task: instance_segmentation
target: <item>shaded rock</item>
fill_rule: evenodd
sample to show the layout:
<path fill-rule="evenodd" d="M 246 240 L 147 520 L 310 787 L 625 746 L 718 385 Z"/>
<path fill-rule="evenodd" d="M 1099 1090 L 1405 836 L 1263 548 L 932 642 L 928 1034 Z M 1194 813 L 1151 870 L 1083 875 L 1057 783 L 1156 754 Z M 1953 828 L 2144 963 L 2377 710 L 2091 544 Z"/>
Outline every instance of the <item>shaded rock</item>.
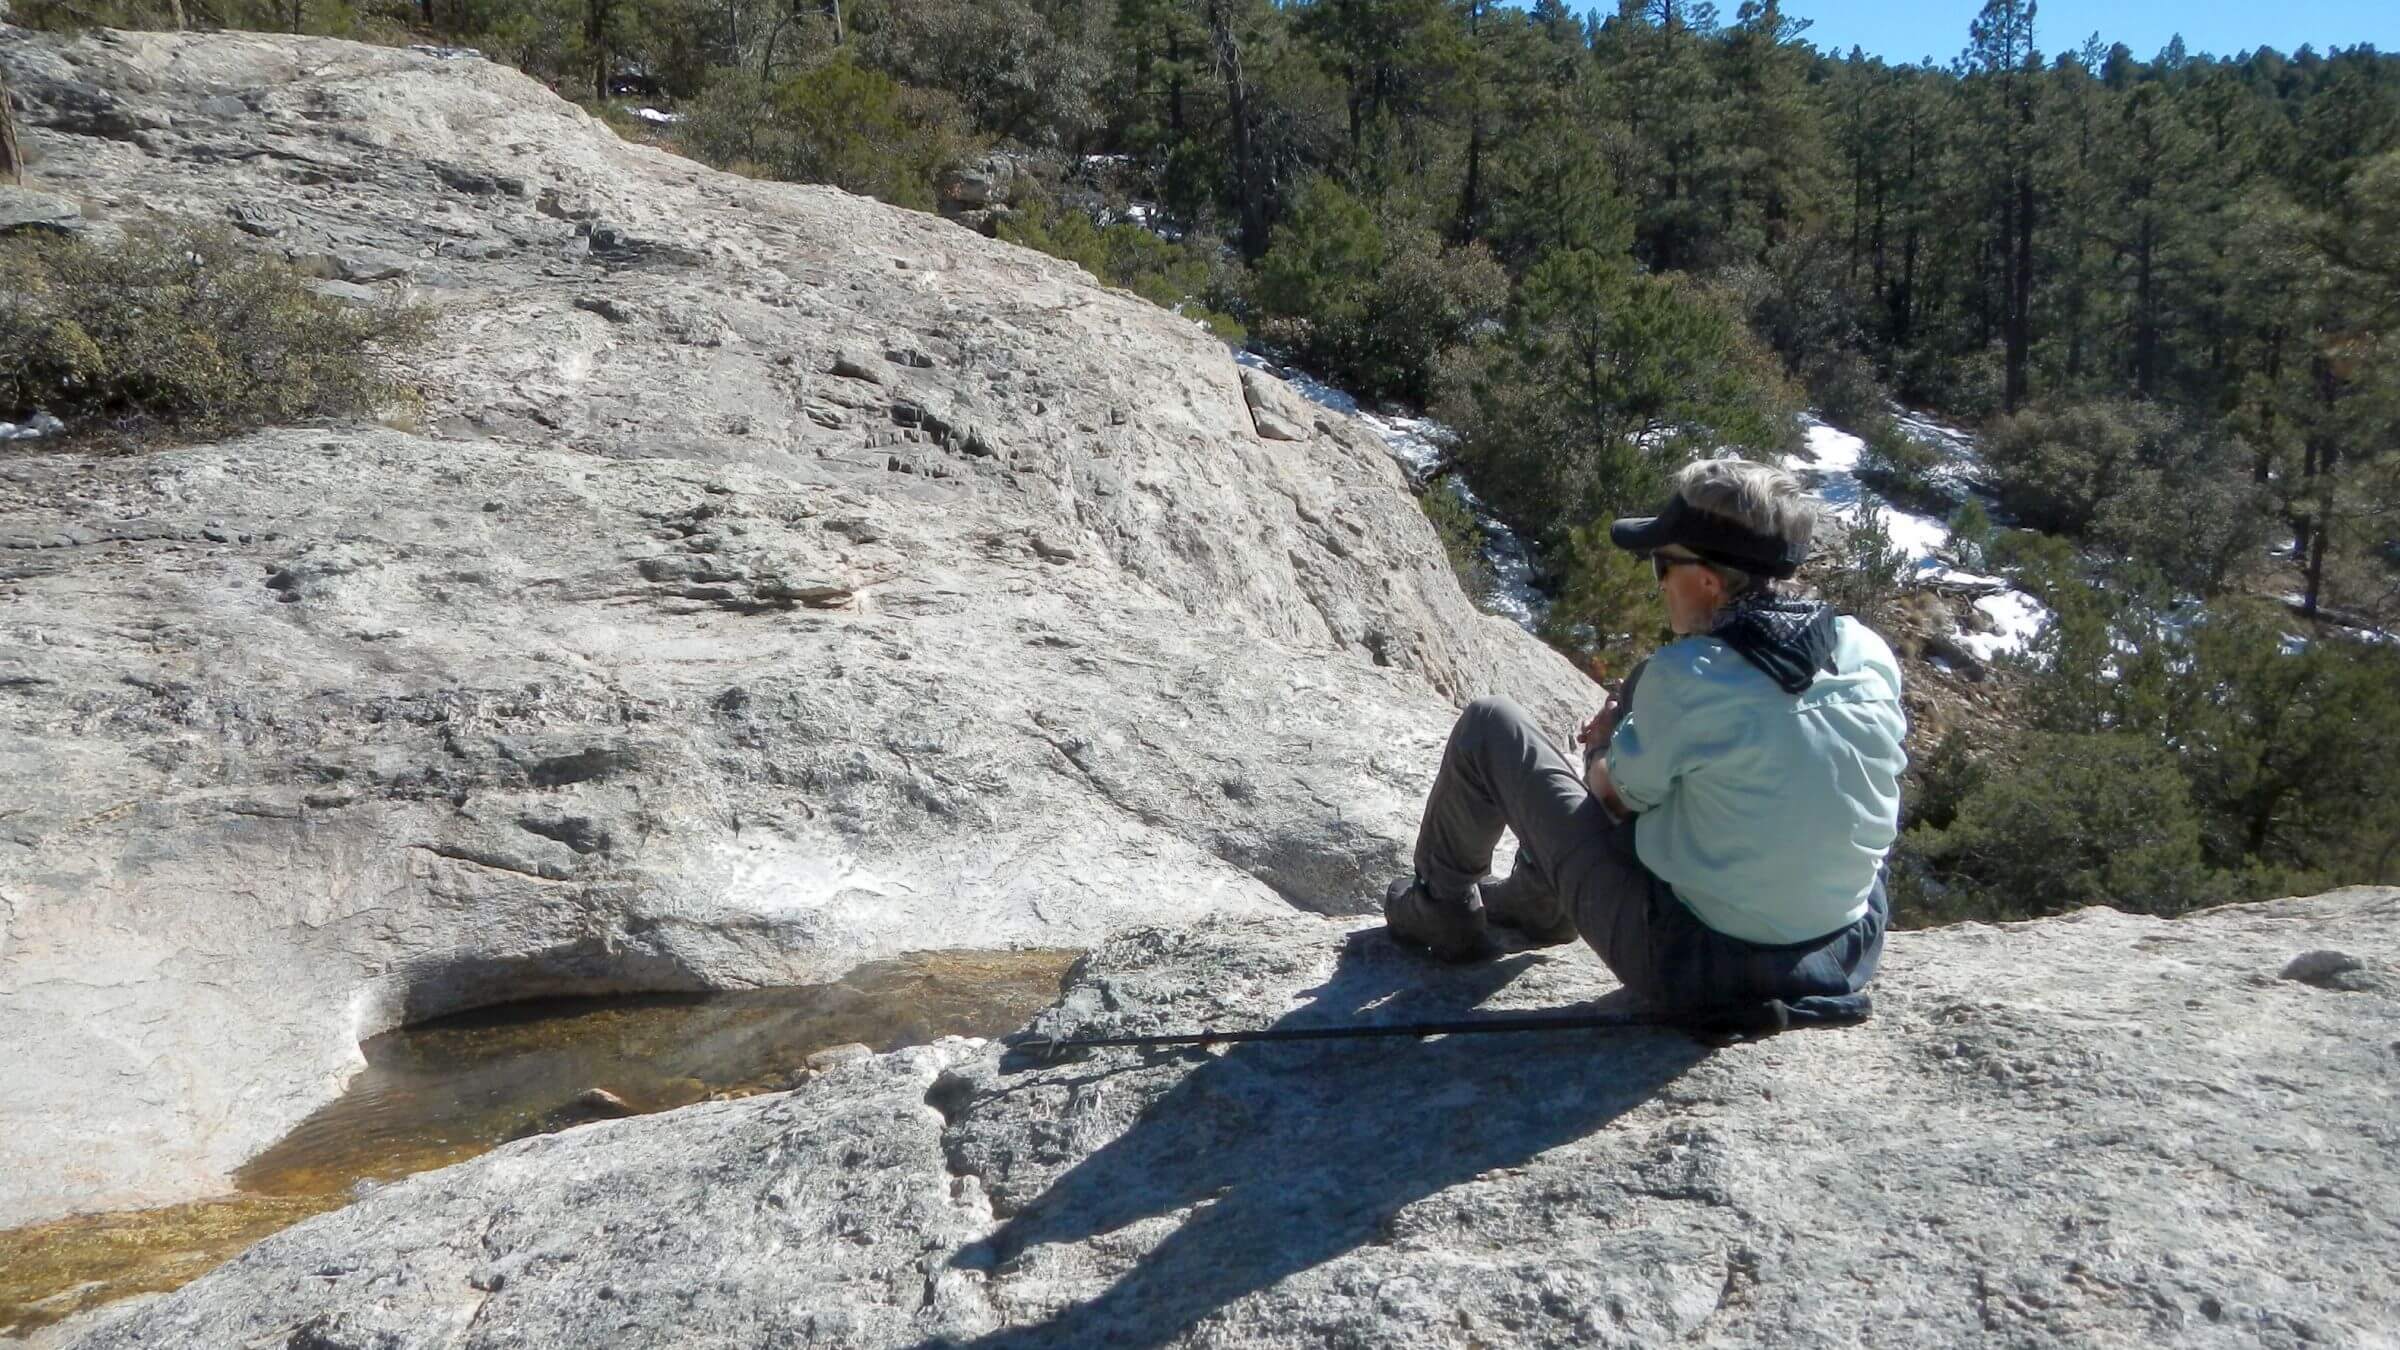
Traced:
<path fill-rule="evenodd" d="M 138 111 L 115 93 L 89 82 L 68 78 L 37 82 L 18 80 L 11 84 L 29 103 L 27 122 L 57 132 L 115 140 L 131 139 L 137 132 L 169 124 L 157 110 Z"/>
<path fill-rule="evenodd" d="M 282 211 L 258 202 L 238 201 L 227 206 L 227 217 L 237 229 L 255 237 L 272 238 L 281 236 L 288 229 L 289 219 Z"/>
<path fill-rule="evenodd" d="M 1006 155 L 990 154 L 945 176 L 938 187 L 945 206 L 971 209 L 992 207 L 1005 203 L 1010 196 L 1017 174 L 1015 163 Z"/>
<path fill-rule="evenodd" d="M 2376 1343 L 2393 1321 L 2400 1169 L 2391 1159 L 2388 1042 L 2400 1028 L 2400 1004 L 2243 980 L 2260 943 L 2305 938 L 2390 959 L 2400 941 L 2400 891 L 2384 889 L 2213 910 L 2175 922 L 2094 909 L 2050 921 L 1893 934 L 1871 1023 L 1711 1052 L 1669 1029 L 1242 1044 L 1185 1056 L 1114 1050 L 1049 1061 L 962 1039 L 853 1061 L 794 1090 L 536 1139 L 394 1185 L 260 1244 L 239 1260 L 88 1335 L 86 1349 L 258 1343 L 319 1318 L 401 1350 L 482 1341 L 532 1346 L 879 1346 L 1764 1345 L 1926 1346 Z M 1459 970 L 1399 951 L 1371 924 L 1283 915 L 1131 932 L 1089 954 L 1038 1028 L 1099 1034 L 1446 1019 L 1615 999 L 1591 953 L 1574 947 Z"/>
<path fill-rule="evenodd" d="M 634 314 L 615 298 L 604 296 L 585 296 L 574 301 L 575 307 L 595 314 L 613 323 L 627 323 L 633 320 Z"/>
<path fill-rule="evenodd" d="M 461 192 L 479 196 L 498 195 L 522 197 L 528 194 L 528 185 L 522 177 L 458 165 L 437 164 L 432 166 L 433 173 L 445 185 Z"/>
<path fill-rule="evenodd" d="M 27 230 L 45 230 L 57 233 L 67 233 L 84 227 L 83 214 L 80 204 L 69 198 L 56 194 L 0 184 L 0 236 Z"/>
<path fill-rule="evenodd" d="M 2292 958 L 2280 972 L 2279 978 L 2321 988 L 2356 991 L 2368 988 L 2372 983 L 2365 962 L 2345 952 L 2321 949 L 2304 952 Z"/>

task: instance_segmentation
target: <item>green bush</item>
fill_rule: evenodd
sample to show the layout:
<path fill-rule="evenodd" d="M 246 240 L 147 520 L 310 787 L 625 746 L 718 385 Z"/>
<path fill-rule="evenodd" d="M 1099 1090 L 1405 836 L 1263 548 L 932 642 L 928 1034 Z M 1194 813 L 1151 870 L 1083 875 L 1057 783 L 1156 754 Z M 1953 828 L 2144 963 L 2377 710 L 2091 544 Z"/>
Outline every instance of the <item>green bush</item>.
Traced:
<path fill-rule="evenodd" d="M 1643 559 L 1616 547 L 1607 536 L 1608 520 L 1597 519 L 1568 532 L 1564 546 L 1553 558 L 1563 584 L 1543 620 L 1541 636 L 1593 675 L 1620 679 L 1664 639 L 1664 612 L 1650 565 Z"/>
<path fill-rule="evenodd" d="M 1415 495 L 1418 504 L 1436 531 L 1463 592 L 1479 601 L 1490 594 L 1496 581 L 1483 552 L 1484 538 L 1482 525 L 1460 497 L 1447 484 L 1436 482 Z"/>
<path fill-rule="evenodd" d="M 825 183 L 902 206 L 930 211 L 935 204 L 938 178 L 976 153 L 978 145 L 964 114 L 949 94 L 906 86 L 877 70 L 855 64 L 847 49 L 840 49 L 813 67 L 769 83 L 748 70 L 722 69 L 691 107 L 680 130 L 684 146 L 703 159 L 740 172 L 791 181 Z"/>
<path fill-rule="evenodd" d="M 1420 225 L 1380 222 L 1365 203 L 1328 178 L 1311 180 L 1291 218 L 1277 226 L 1256 271 L 1256 307 L 1260 336 L 1304 364 L 1370 400 L 1392 396 L 1423 404 L 1434 392 L 1436 368 L 1444 353 L 1477 328 L 1496 321 L 1506 304 L 1507 277 L 1482 245 L 1447 248 L 1436 234 Z"/>
<path fill-rule="evenodd" d="M 2079 735 L 2036 734 L 2023 742 L 2021 763 L 1966 792 L 1948 829 L 1921 825 L 1908 835 L 1911 848 L 1935 867 L 1942 889 L 1923 899 L 1938 911 L 1908 916 L 1912 923 L 2036 917 L 2099 904 L 2169 916 L 2230 897 L 2230 886 L 2202 861 L 2200 818 L 2172 752 L 2145 736 L 2114 732 Z"/>
<path fill-rule="evenodd" d="M 2087 538 L 2104 506 L 2126 486 L 2136 469 L 2163 461 L 2172 425 L 2166 414 L 2153 405 L 2119 400 L 2096 400 L 2047 408 L 2031 408 L 1997 421 L 1980 446 L 2001 508 L 2020 524 L 2049 533 Z"/>
<path fill-rule="evenodd" d="M 1955 728 L 1945 734 L 1930 753 L 1909 767 L 1913 790 L 1904 796 L 1908 824 L 1946 830 L 1956 819 L 1961 805 L 1991 777 L 1989 761 L 1975 752 L 1976 737 L 1964 728 Z"/>
<path fill-rule="evenodd" d="M 1969 494 L 1950 515 L 1947 522 L 1949 551 L 1959 567 L 1980 572 L 1992 566 L 1996 541 L 1995 528 L 1987 510 L 1979 497 Z"/>
<path fill-rule="evenodd" d="M 1858 477 L 1888 498 L 1915 507 L 1946 511 L 1951 503 L 1951 496 L 1936 477 L 1945 460 L 1942 451 L 1913 436 L 1890 414 L 1879 412 L 1869 417 L 1860 433 L 1866 444 L 1859 457 Z"/>
<path fill-rule="evenodd" d="M 2090 527 L 2094 539 L 2112 553 L 2152 569 L 2173 593 L 2208 598 L 2224 593 L 2258 568 L 2268 540 L 2282 524 L 2270 486 L 2253 480 L 2245 451 L 2236 444 L 2185 436 L 2162 450 L 2155 464 L 2137 464 L 2121 472 L 2113 491 L 2097 504 Z"/>
<path fill-rule="evenodd" d="M 1868 425 L 1880 418 L 1888 419 L 1889 396 L 1877 377 L 1872 363 L 1857 352 L 1835 351 L 1804 355 L 1795 371 L 1806 391 L 1811 406 L 1827 421 L 1838 426 Z"/>
<path fill-rule="evenodd" d="M 2191 625 L 2186 643 L 2158 656 L 2160 694 L 2136 713 L 2145 729 L 2179 748 L 2196 802 L 2207 821 L 2210 852 L 2222 864 L 2324 872 L 2343 883 L 2400 882 L 2400 700 L 2400 651 L 2339 637 L 2292 645 L 2289 618 L 2274 605 L 2227 602 Z"/>
<path fill-rule="evenodd" d="M 1886 515 L 1870 497 L 1862 502 L 1856 515 L 1848 521 L 1843 537 L 1817 578 L 1822 597 L 1839 612 L 1853 616 L 1882 631 L 1892 631 L 1887 614 L 1904 589 L 1909 558 L 1891 541 Z"/>
<path fill-rule="evenodd" d="M 308 417 L 369 413 L 402 393 L 388 369 L 388 355 L 420 343 L 430 329 L 431 312 L 418 307 L 353 308 L 317 295 L 288 264 L 245 248 L 222 229 L 158 224 L 132 227 L 118 243 L 97 244 L 74 238 L 12 238 L 0 242 L 0 416 L 13 419 L 42 408 L 71 421 L 93 417 L 208 434 Z"/>
<path fill-rule="evenodd" d="M 1045 196 L 1029 195 L 997 228 L 1001 239 L 1079 264 L 1105 283 L 1126 289 L 1204 325 L 1223 341 L 1239 346 L 1248 336 L 1239 319 L 1224 311 L 1225 297 L 1241 289 L 1238 264 L 1227 262 L 1220 251 L 1199 240 L 1170 241 L 1139 225 L 1123 223 L 1099 226 L 1084 212 L 1060 207 Z"/>
<path fill-rule="evenodd" d="M 1584 522 L 1656 508 L 1671 471 L 1697 455 L 1736 452 L 1766 459 L 1798 445 L 1797 405 L 1774 357 L 1751 337 L 1725 296 L 1685 277 L 1644 275 L 1625 257 L 1577 247 L 1544 253 L 1520 285 L 1510 322 L 1495 340 L 1478 343 L 1449 367 L 1445 403 L 1436 411 L 1460 429 L 1458 460 L 1502 517 L 1553 548 Z"/>

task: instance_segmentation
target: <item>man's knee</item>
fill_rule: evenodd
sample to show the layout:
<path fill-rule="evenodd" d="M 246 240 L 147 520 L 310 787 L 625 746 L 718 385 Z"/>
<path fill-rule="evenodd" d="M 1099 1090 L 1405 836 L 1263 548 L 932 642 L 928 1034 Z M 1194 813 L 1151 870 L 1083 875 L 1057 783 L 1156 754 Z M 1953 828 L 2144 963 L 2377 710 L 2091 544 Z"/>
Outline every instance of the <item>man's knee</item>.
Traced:
<path fill-rule="evenodd" d="M 1454 734 L 1481 741 L 1497 728 L 1512 728 L 1526 723 L 1528 719 L 1522 708 L 1511 700 L 1501 696 L 1485 696 L 1468 704 L 1459 719 Z"/>

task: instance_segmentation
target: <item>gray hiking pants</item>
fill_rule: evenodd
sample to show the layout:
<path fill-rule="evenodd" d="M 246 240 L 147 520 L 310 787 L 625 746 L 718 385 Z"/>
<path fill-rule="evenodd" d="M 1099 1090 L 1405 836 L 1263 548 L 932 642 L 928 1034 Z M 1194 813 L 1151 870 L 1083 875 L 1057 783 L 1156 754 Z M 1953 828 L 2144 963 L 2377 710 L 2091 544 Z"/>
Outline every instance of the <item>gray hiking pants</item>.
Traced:
<path fill-rule="evenodd" d="M 1768 1000 L 1857 993 L 1874 974 L 1888 920 L 1888 904 L 1880 877 L 1863 918 L 1818 940 L 1782 946 L 1752 944 L 1705 926 L 1636 856 L 1633 819 L 1614 823 L 1574 768 L 1513 701 L 1490 697 L 1471 704 L 1455 724 L 1422 819 L 1415 854 L 1416 871 L 1437 897 L 1457 897 L 1484 878 L 1504 827 L 1519 841 L 1516 881 L 1523 883 L 1531 868 L 1532 892 L 1572 915 L 1577 930 L 1624 986 L 1653 1007 L 1679 1013 Z"/>

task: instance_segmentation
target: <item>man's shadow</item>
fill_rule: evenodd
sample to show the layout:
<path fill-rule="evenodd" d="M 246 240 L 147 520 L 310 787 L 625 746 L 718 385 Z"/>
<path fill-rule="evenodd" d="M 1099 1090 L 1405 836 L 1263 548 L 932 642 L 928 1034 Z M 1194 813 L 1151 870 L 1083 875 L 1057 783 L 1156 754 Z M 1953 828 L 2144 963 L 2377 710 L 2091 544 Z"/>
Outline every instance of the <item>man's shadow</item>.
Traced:
<path fill-rule="evenodd" d="M 1178 1227 L 1090 1301 L 1067 1307 L 1046 1322 L 996 1331 L 972 1343 L 977 1347 L 1166 1345 L 1216 1309 L 1363 1245 L 1388 1241 L 1394 1212 L 1446 1188 L 1589 1136 L 1654 1095 L 1707 1052 L 1678 1031 L 1634 1027 L 1545 1033 L 1239 1044 L 1198 1066 L 1146 1109 L 1129 1130 L 1067 1171 L 986 1239 L 960 1251 L 952 1266 L 1003 1271 L 1046 1244 L 1075 1243 L 1190 1208 Z M 1459 1017 L 1536 964 L 1525 956 L 1454 972 L 1397 949 L 1379 929 L 1351 935 L 1331 979 L 1276 1026 L 1413 1021 Z M 1113 1051 L 1073 1071 L 1088 1074 L 1134 1052 Z M 1621 992 L 1586 1006 L 1599 1011 L 1623 1007 Z M 1109 1243 L 1087 1248 L 1105 1262 Z"/>

